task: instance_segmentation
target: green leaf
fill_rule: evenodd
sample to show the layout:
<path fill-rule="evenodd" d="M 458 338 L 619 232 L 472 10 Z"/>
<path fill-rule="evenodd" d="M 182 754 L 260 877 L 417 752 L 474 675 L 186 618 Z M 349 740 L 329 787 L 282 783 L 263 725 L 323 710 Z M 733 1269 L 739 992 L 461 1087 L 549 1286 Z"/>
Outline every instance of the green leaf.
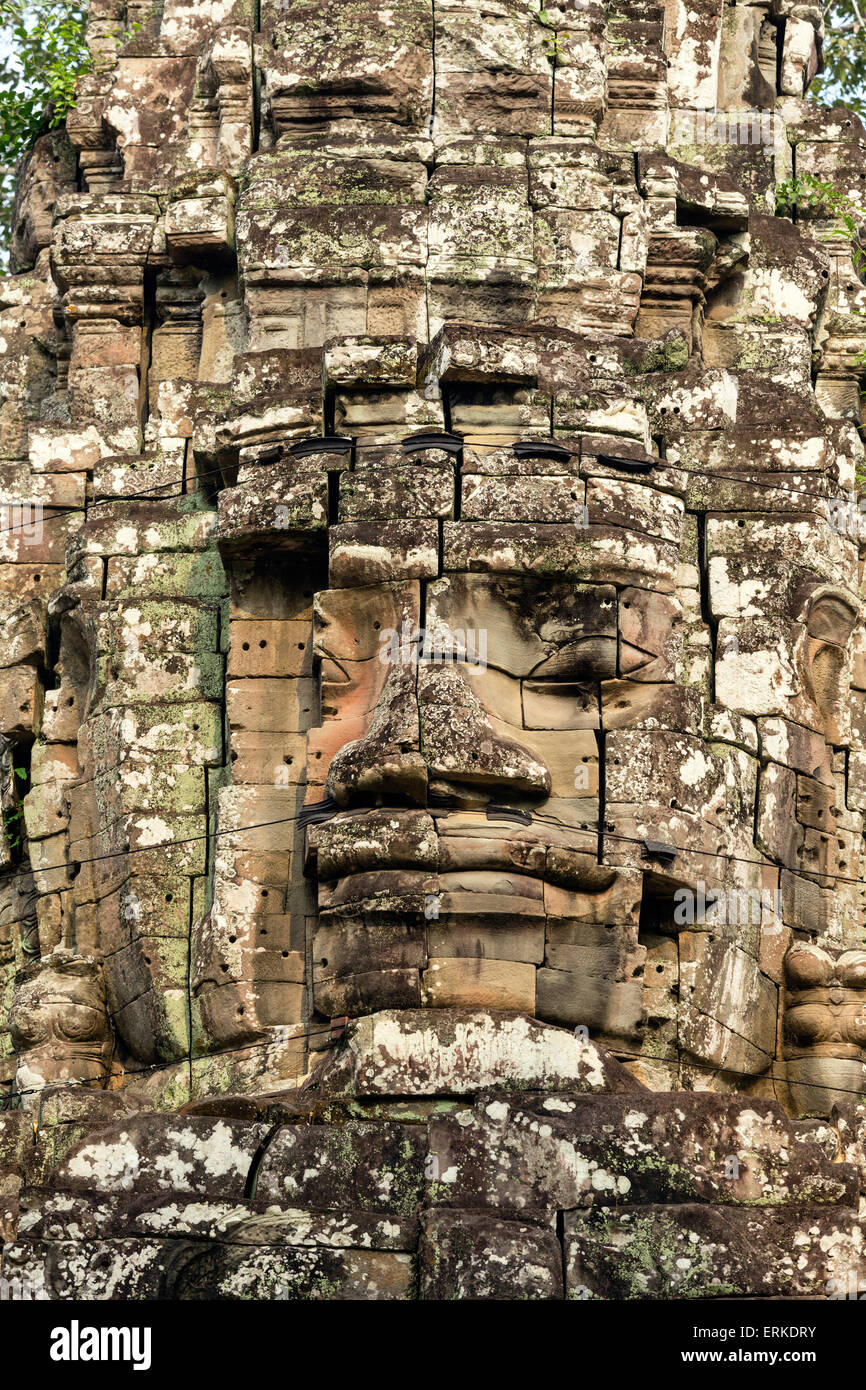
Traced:
<path fill-rule="evenodd" d="M 14 169 L 40 135 L 61 125 L 75 101 L 77 78 L 94 69 L 94 61 L 85 43 L 87 5 L 80 0 L 0 0 L 0 143 L 0 166 Z M 0 176 L 0 259 L 10 228 L 14 179 L 6 175 Z"/>
<path fill-rule="evenodd" d="M 853 0 L 830 0 L 825 10 L 827 31 L 823 46 L 824 70 L 822 76 L 812 83 L 809 92 L 810 97 L 832 104 L 842 104 L 861 114 L 866 114 L 866 26 L 860 25 L 860 17 Z"/>

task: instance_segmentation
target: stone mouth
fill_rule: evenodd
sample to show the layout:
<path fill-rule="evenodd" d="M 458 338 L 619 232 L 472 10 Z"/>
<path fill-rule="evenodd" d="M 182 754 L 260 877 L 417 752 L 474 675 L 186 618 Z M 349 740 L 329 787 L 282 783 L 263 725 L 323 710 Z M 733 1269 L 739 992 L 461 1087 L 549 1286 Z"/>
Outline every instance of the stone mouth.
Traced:
<path fill-rule="evenodd" d="M 523 844 L 522 849 L 536 852 L 519 865 L 503 863 L 500 843 L 476 842 L 461 864 L 460 854 L 449 851 L 447 868 L 438 869 L 384 863 L 366 870 L 319 881 L 319 912 L 322 917 L 342 917 L 353 913 L 416 914 L 431 919 L 445 916 L 509 918 L 518 920 L 543 919 L 548 911 L 547 893 L 565 886 L 575 894 L 594 895 L 609 888 L 617 871 L 594 861 L 586 852 L 573 856 L 564 872 L 557 866 L 548 871 L 547 846 L 542 842 Z"/>
<path fill-rule="evenodd" d="M 470 808 L 377 807 L 328 819 L 308 831 L 306 872 L 320 884 L 320 907 L 330 905 L 334 893 L 342 897 L 350 881 L 375 896 L 400 896 L 443 890 L 535 899 L 541 894 L 544 881 L 581 892 L 598 892 L 610 887 L 617 869 L 598 861 L 598 838 L 595 830 L 531 821 L 526 813 L 510 812 L 508 818 L 489 818 L 484 807 L 476 805 Z"/>
<path fill-rule="evenodd" d="M 461 872 L 438 873 L 384 867 L 373 871 L 347 875 L 328 885 L 320 884 L 319 910 L 322 917 L 344 916 L 353 912 L 415 914 L 431 919 L 447 916 L 475 917 L 544 918 L 544 880 L 534 875 L 493 869 L 472 869 Z"/>

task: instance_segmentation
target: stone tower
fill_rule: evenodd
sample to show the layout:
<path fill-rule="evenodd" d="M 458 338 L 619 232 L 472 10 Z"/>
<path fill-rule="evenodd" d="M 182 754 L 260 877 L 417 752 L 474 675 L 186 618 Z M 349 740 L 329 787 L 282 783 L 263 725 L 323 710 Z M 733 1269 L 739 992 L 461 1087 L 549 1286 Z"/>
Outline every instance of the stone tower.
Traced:
<path fill-rule="evenodd" d="M 2 1270 L 60 1298 L 810 1298 L 865 1275 L 858 1212 L 866 1185 L 866 641 L 860 592 L 860 385 L 866 370 L 866 296 L 853 243 L 816 181 L 855 204 L 865 196 L 866 132 L 854 114 L 806 99 L 822 58 L 822 10 L 795 0 L 567 0 L 546 10 L 532 0 L 181 0 L 92 0 L 87 38 L 99 59 L 62 131 L 41 137 L 21 172 L 10 277 L 0 282 L 0 1218 Z"/>

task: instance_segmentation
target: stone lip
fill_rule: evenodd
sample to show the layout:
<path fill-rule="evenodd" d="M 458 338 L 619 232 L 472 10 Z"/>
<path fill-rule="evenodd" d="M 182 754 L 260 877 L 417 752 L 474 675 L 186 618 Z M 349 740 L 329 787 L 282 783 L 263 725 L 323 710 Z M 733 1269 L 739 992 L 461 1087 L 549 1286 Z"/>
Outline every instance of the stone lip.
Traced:
<path fill-rule="evenodd" d="M 373 897 L 376 877 L 384 874 L 382 890 L 395 891 L 397 870 L 407 874 L 402 893 L 411 892 L 419 870 L 439 880 L 441 892 L 500 893 L 531 899 L 539 896 L 533 884 L 558 883 L 586 892 L 602 892 L 613 884 L 618 871 L 614 866 L 598 864 L 586 833 L 575 827 L 552 827 L 544 823 L 524 824 L 495 815 L 471 826 L 471 834 L 460 835 L 461 815 L 487 812 L 487 800 L 470 798 L 464 808 L 400 807 L 359 808 L 353 813 L 343 813 L 321 826 L 308 846 L 307 872 L 330 885 L 327 900 L 319 905 L 333 911 L 345 899 Z M 327 857 L 316 858 L 313 849 L 324 833 L 328 836 Z M 549 850 L 554 843 L 561 850 L 552 866 Z M 495 887 L 491 875 L 503 882 L 514 880 L 508 887 Z M 513 808 L 496 806 L 494 810 L 511 812 Z"/>
<path fill-rule="evenodd" d="M 527 917 L 545 918 L 541 889 L 542 877 L 501 870 L 494 872 L 476 867 L 443 875 L 406 872 L 384 865 L 373 873 L 347 876 L 339 879 L 330 892 L 326 901 L 320 898 L 320 915 L 323 922 L 336 916 L 363 910 L 365 918 L 379 910 L 390 914 L 394 911 L 424 912 L 426 898 L 436 898 L 436 919 L 466 915 L 513 919 L 518 913 L 521 922 Z"/>

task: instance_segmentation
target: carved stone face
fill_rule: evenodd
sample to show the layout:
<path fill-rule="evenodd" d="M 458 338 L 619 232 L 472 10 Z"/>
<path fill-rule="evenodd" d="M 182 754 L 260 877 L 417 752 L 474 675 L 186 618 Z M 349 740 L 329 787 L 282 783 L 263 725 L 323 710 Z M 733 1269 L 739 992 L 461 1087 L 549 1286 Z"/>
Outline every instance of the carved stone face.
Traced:
<path fill-rule="evenodd" d="M 797 938 L 853 948 L 862 942 L 862 666 L 856 535 L 838 509 L 859 451 L 835 357 L 812 394 L 808 353 L 829 273 L 814 242 L 750 210 L 739 169 L 693 150 L 640 157 L 637 200 L 619 129 L 597 127 L 604 101 L 578 64 L 557 65 L 555 133 L 546 136 L 531 23 L 516 12 L 490 30 L 527 33 L 529 47 L 494 65 L 499 99 L 518 67 L 528 145 L 499 145 L 498 108 L 447 55 L 462 22 L 449 10 L 437 48 L 438 123 L 423 132 L 385 62 L 376 110 L 413 128 L 396 148 L 391 127 L 370 124 L 372 91 L 348 97 L 309 36 L 284 34 L 293 59 L 272 55 L 275 145 L 246 168 L 236 218 L 251 349 L 233 362 L 233 412 L 217 429 L 217 448 L 239 461 L 238 483 L 219 498 L 222 553 L 266 566 L 328 531 L 329 576 L 313 600 L 313 647 L 319 704 L 305 727 L 307 813 L 327 802 L 293 859 L 291 894 L 300 889 L 302 859 L 317 902 L 305 905 L 314 1016 L 357 1015 L 388 1007 L 508 1007 L 591 1032 L 626 1055 L 652 1086 L 706 1086 L 769 1073 L 779 1060 L 785 953 Z M 200 981 L 218 986 L 229 946 L 241 945 L 218 891 Z M 270 977 L 224 1023 L 280 1018 Z M 291 76 L 294 61 L 318 69 L 315 98 Z M 339 187 L 351 189 L 350 215 L 336 211 Z"/>
<path fill-rule="evenodd" d="M 617 437 L 559 438 L 559 446 L 489 447 L 481 433 L 458 460 L 460 520 L 444 519 L 441 547 L 417 576 L 370 582 L 405 558 L 386 523 L 333 528 L 330 569 L 340 583 L 315 598 L 315 650 L 321 678 L 321 727 L 309 731 L 308 803 L 326 795 L 340 810 L 308 831 L 308 871 L 318 879 L 318 924 L 313 943 L 313 1004 L 325 1016 L 389 1007 L 486 1005 L 587 1028 L 629 1051 L 663 1055 L 675 1015 L 698 1066 L 760 1072 L 775 1056 L 778 968 L 793 925 L 812 932 L 818 926 L 794 899 L 794 871 L 834 874 L 847 862 L 845 837 L 823 834 L 833 821 L 834 748 L 850 739 L 851 632 L 859 612 L 850 581 L 852 549 L 818 514 L 720 512 L 698 534 L 685 502 L 695 483 L 672 447 L 632 474 L 639 449 Z M 392 450 L 391 484 L 419 495 L 445 476 L 450 504 L 453 463 L 443 454 L 401 459 Z M 348 495 L 363 499 L 387 484 L 380 457 L 368 464 L 361 446 Z M 776 860 L 786 866 L 784 898 Z"/>
<path fill-rule="evenodd" d="M 652 573 L 661 587 L 673 589 L 676 546 L 632 533 L 633 550 L 599 520 L 609 479 L 591 485 L 589 505 L 578 449 L 559 460 L 519 458 L 508 447 L 481 453 L 465 448 L 462 521 L 445 523 L 446 572 L 442 577 L 325 591 L 316 600 L 316 652 L 321 661 L 323 726 L 311 735 L 311 766 L 328 759 L 324 792 L 348 811 L 311 832 L 311 843 L 320 882 L 319 929 L 313 945 L 315 1007 L 330 1014 L 392 1005 L 473 1005 L 512 1008 L 599 1028 L 640 998 L 629 977 L 637 962 L 640 875 L 599 864 L 599 754 L 604 734 L 653 701 L 659 678 L 673 679 L 681 607 L 670 594 L 634 587 Z M 573 922 L 602 923 L 606 917 L 624 979 L 566 1001 L 557 969 L 582 949 L 570 939 Z M 656 520 L 662 534 L 678 536 L 683 502 L 638 483 L 623 483 L 620 498 Z M 534 505 L 534 517 L 554 518 L 560 545 L 542 554 L 528 527 L 512 523 Z M 588 947 L 602 969 L 611 961 L 607 943 Z M 499 511 L 505 522 L 500 534 L 484 519 Z"/>
<path fill-rule="evenodd" d="M 60 950 L 19 972 L 16 978 L 16 993 L 10 1016 L 10 1034 L 19 1059 L 15 1085 L 25 1093 L 72 1080 L 102 1082 L 109 1072 L 113 1045 L 107 1014 L 101 963 Z"/>
<path fill-rule="evenodd" d="M 2 582 L 18 594 L 52 596 L 51 622 L 14 616 L 3 656 L 12 746 L 36 753 L 24 809 L 42 951 L 70 941 L 105 962 L 108 1002 L 126 1060 L 184 1068 L 214 1053 L 329 1032 L 330 1018 L 395 1007 L 516 1009 L 599 1037 L 654 1089 L 765 1087 L 787 1099 L 783 1031 L 809 1049 L 788 950 L 809 943 L 835 960 L 862 949 L 866 899 L 860 865 L 866 797 L 866 647 L 859 600 L 860 513 L 850 501 L 863 448 L 857 429 L 865 293 L 846 242 L 812 205 L 792 220 L 773 216 L 775 178 L 797 157 L 860 194 L 862 139 L 846 115 L 813 116 L 797 96 L 818 60 L 813 16 L 793 22 L 696 20 L 607 7 L 402 0 L 385 10 L 267 0 L 256 42 L 229 0 L 205 8 L 170 2 L 150 34 L 85 80 L 68 126 L 78 170 L 33 163 L 19 241 L 43 254 L 28 341 L 41 342 L 62 315 L 55 372 L 32 365 L 10 435 L 54 524 L 91 495 L 95 505 L 32 557 L 4 537 Z M 736 111 L 758 100 L 783 135 L 705 141 L 707 107 Z M 835 1033 L 814 1054 L 822 1087 L 828 1060 L 851 1061 Z M 24 330 L 12 297 L 3 336 Z"/>

